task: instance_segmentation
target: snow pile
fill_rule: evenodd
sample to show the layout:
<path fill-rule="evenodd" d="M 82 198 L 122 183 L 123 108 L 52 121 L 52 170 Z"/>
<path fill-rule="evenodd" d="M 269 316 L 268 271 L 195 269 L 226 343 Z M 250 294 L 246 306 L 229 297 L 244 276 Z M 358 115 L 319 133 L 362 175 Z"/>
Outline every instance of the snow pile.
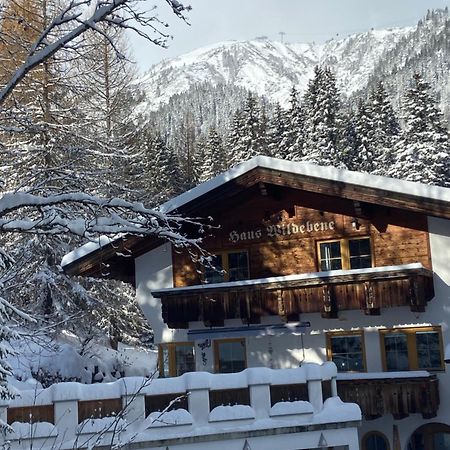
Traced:
<path fill-rule="evenodd" d="M 359 406 L 355 403 L 345 403 L 338 397 L 330 397 L 324 402 L 322 411 L 318 412 L 314 417 L 314 423 L 329 423 L 349 421 L 361 420 L 361 411 Z"/>
<path fill-rule="evenodd" d="M 313 413 L 314 411 L 313 407 L 310 402 L 304 401 L 294 401 L 292 402 L 279 402 L 273 405 L 270 411 L 270 416 L 277 416 L 299 414 L 304 414 Z"/>
<path fill-rule="evenodd" d="M 190 413 L 184 409 L 178 409 L 164 412 L 151 412 L 146 421 L 151 423 L 147 427 L 160 427 L 164 426 L 185 425 L 189 425 L 193 423 L 192 417 Z"/>
<path fill-rule="evenodd" d="M 127 427 L 127 423 L 124 419 L 112 416 L 113 417 L 108 417 L 93 419 L 90 418 L 83 421 L 79 424 L 76 430 L 78 434 L 94 434 L 109 432 L 119 433 Z"/>
<path fill-rule="evenodd" d="M 222 405 L 214 408 L 211 412 L 209 416 L 209 422 L 221 421 L 234 420 L 251 419 L 255 419 L 255 411 L 250 406 L 246 405 Z"/>
<path fill-rule="evenodd" d="M 38 422 L 33 424 L 17 422 L 14 422 L 11 426 L 13 432 L 8 434 L 9 438 L 20 439 L 48 437 L 56 436 L 58 433 L 57 427 L 51 423 L 45 422 Z"/>
<path fill-rule="evenodd" d="M 42 382 L 46 386 L 55 382 L 66 381 L 78 381 L 82 383 L 103 382 L 110 382 L 124 376 L 152 376 L 156 370 L 157 355 L 156 351 L 131 348 L 120 344 L 117 351 L 100 344 L 94 344 L 86 348 L 81 348 L 77 341 L 55 342 L 46 337 L 41 337 L 38 341 L 25 338 L 14 341 L 15 355 L 10 355 L 7 360 L 12 367 L 13 377 L 10 377 L 10 383 L 18 390 L 42 389 Z"/>

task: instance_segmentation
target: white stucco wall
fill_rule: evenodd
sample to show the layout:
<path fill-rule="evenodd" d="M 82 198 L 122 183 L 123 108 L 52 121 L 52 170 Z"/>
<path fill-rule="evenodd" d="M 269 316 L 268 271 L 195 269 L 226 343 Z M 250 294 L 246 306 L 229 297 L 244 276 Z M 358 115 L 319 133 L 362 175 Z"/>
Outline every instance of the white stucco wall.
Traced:
<path fill-rule="evenodd" d="M 382 310 L 380 316 L 366 316 L 361 310 L 340 311 L 338 319 L 324 319 L 318 314 L 303 314 L 300 320 L 311 322 L 312 326 L 303 337 L 303 344 L 300 336 L 290 336 L 251 338 L 246 339 L 248 367 L 265 366 L 276 368 L 296 367 L 303 362 L 322 362 L 326 360 L 326 331 L 364 329 L 367 369 L 371 372 L 382 371 L 380 344 L 378 329 L 387 327 L 441 325 L 444 345 L 450 344 L 450 221 L 429 217 L 429 235 L 434 275 L 435 298 L 429 302 L 424 313 L 412 312 L 407 306 Z M 154 330 L 155 336 L 155 343 L 187 340 L 186 330 L 170 330 L 164 325 L 161 315 L 160 301 L 151 297 L 150 290 L 173 286 L 170 245 L 166 244 L 136 259 L 137 299 Z M 371 430 L 379 430 L 386 435 L 392 445 L 394 424 L 398 425 L 402 449 L 406 449 L 407 442 L 414 430 L 424 423 L 432 421 L 450 424 L 450 378 L 449 369 L 439 374 L 441 403 L 438 416 L 432 420 L 424 421 L 420 415 L 412 415 L 400 421 L 394 421 L 391 415 L 363 423 L 360 436 Z M 214 363 L 213 342 L 205 339 L 195 342 L 197 370 L 213 371 Z M 226 321 L 225 326 L 243 326 L 239 320 Z M 263 318 L 263 323 L 280 322 L 278 317 Z M 205 328 L 201 322 L 190 323 L 192 328 Z"/>
<path fill-rule="evenodd" d="M 136 299 L 143 312 L 154 332 L 154 342 L 157 344 L 163 342 L 186 341 L 186 332 L 183 330 L 170 330 L 164 323 L 162 318 L 161 303 L 159 299 L 154 298 L 151 294 L 151 290 L 173 287 L 172 249 L 169 242 L 135 259 L 136 291 Z"/>

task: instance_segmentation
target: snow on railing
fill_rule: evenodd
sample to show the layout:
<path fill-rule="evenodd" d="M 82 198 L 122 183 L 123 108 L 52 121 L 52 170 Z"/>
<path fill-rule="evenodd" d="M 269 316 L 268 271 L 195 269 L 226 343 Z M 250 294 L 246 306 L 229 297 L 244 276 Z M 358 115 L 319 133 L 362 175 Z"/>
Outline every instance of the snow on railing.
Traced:
<path fill-rule="evenodd" d="M 226 431 L 263 428 L 321 424 L 354 422 L 361 419 L 360 409 L 356 404 L 344 403 L 337 397 L 336 378 L 336 367 L 333 363 L 327 362 L 323 364 L 305 364 L 301 367 L 292 369 L 249 368 L 239 373 L 227 374 L 212 374 L 205 372 L 187 373 L 179 377 L 152 380 L 138 377 L 124 378 L 112 383 L 88 385 L 77 383 L 60 383 L 43 390 L 22 391 L 14 400 L 0 404 L 0 418 L 11 425 L 13 431 L 7 433 L 6 438 L 11 444 L 11 448 L 29 447 L 28 443 L 40 448 L 75 448 L 97 445 L 108 445 L 113 442 L 144 441 L 202 435 Z"/>

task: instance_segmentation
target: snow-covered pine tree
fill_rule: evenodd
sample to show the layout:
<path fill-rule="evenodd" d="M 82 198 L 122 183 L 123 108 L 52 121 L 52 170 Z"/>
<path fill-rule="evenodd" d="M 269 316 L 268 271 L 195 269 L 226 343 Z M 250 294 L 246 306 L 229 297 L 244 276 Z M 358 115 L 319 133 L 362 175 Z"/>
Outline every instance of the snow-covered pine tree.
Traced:
<path fill-rule="evenodd" d="M 227 136 L 226 140 L 229 152 L 230 157 L 229 162 L 231 166 L 237 165 L 241 160 L 242 154 L 244 153 L 245 149 L 243 145 L 243 137 L 244 119 L 243 112 L 239 107 L 234 113 Z"/>
<path fill-rule="evenodd" d="M 374 141 L 374 121 L 372 115 L 372 111 L 368 104 L 361 99 L 359 99 L 353 119 L 353 126 L 354 138 L 351 144 L 351 149 L 348 154 L 346 160 L 348 168 L 352 170 L 370 173 L 374 168 L 373 164 L 375 159 L 376 145 Z"/>
<path fill-rule="evenodd" d="M 283 159 L 287 159 L 286 150 L 283 145 L 283 141 L 288 130 L 288 119 L 287 112 L 277 103 L 274 110 L 269 122 L 268 133 L 268 151 L 269 155 L 274 157 Z"/>
<path fill-rule="evenodd" d="M 291 91 L 290 100 L 290 108 L 288 112 L 288 122 L 280 148 L 284 149 L 284 159 L 295 160 L 299 160 L 303 157 L 304 135 L 304 114 L 297 89 L 293 86 Z"/>
<path fill-rule="evenodd" d="M 228 168 L 228 159 L 226 151 L 221 138 L 214 127 L 211 127 L 205 140 L 201 139 L 197 140 L 197 150 L 195 160 L 195 165 L 197 177 L 197 182 L 200 183 L 207 181 Z"/>
<path fill-rule="evenodd" d="M 187 190 L 193 187 L 196 183 L 194 167 L 195 163 L 194 162 L 195 157 L 197 132 L 195 124 L 195 118 L 192 113 L 188 112 L 183 118 L 182 122 L 179 125 L 179 129 L 177 133 L 177 138 L 174 142 L 173 148 L 178 162 L 176 165 L 179 179 L 175 178 L 174 181 L 179 185 L 172 191 L 178 193 L 181 186 L 181 190 Z M 166 142 L 165 144 L 167 148 L 171 147 Z M 173 167 L 171 170 L 175 170 Z"/>
<path fill-rule="evenodd" d="M 261 118 L 260 114 L 261 109 L 257 97 L 249 91 L 246 100 L 241 111 L 237 111 L 234 118 L 229 142 L 232 147 L 230 147 L 232 165 L 248 160 L 262 153 L 264 137 L 261 133 Z"/>
<path fill-rule="evenodd" d="M 258 137 L 258 145 L 257 154 L 265 155 L 269 155 L 269 135 L 268 137 L 269 129 L 269 117 L 267 111 L 268 108 L 265 101 L 261 98 L 259 110 L 258 125 L 257 135 Z"/>
<path fill-rule="evenodd" d="M 395 162 L 387 172 L 391 176 L 424 183 L 450 186 L 450 143 L 449 134 L 442 124 L 441 114 L 433 97 L 430 86 L 418 72 L 413 77 L 411 88 L 406 92 L 403 104 L 403 109 L 405 128 L 401 138 L 395 147 Z"/>
<path fill-rule="evenodd" d="M 153 199 L 152 204 L 159 204 L 180 193 L 183 188 L 178 159 L 173 151 L 164 141 L 160 135 L 150 137 L 146 150 L 148 153 L 146 157 L 148 162 L 146 165 L 148 171 L 146 175 L 148 178 L 148 185 Z"/>
<path fill-rule="evenodd" d="M 339 154 L 338 144 L 339 140 L 340 125 L 339 110 L 340 101 L 335 76 L 328 67 L 322 68 L 316 66 L 314 78 L 309 82 L 307 90 L 304 97 L 305 117 L 305 135 L 304 148 L 302 160 L 313 162 L 318 164 L 339 166 L 343 164 Z"/>
<path fill-rule="evenodd" d="M 379 81 L 369 96 L 368 106 L 372 120 L 372 145 L 374 148 L 374 159 L 372 164 L 374 173 L 385 175 L 387 171 L 393 164 L 394 148 L 399 137 L 400 133 L 400 127 L 398 119 L 393 108 L 389 97 L 385 89 L 382 81 Z"/>

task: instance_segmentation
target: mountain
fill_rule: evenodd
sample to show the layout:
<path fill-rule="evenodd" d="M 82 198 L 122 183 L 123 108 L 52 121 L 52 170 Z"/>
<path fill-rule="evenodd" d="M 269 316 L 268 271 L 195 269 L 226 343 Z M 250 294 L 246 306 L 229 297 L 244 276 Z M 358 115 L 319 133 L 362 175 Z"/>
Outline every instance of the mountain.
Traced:
<path fill-rule="evenodd" d="M 353 35 L 342 39 L 333 39 L 323 44 L 282 43 L 265 40 L 223 42 L 196 50 L 185 55 L 159 63 L 151 68 L 137 83 L 143 97 L 137 108 L 137 114 L 145 116 L 165 105 L 169 104 L 170 100 L 187 92 L 194 86 L 233 86 L 247 89 L 267 98 L 271 102 L 279 102 L 284 106 L 288 105 L 290 90 L 294 84 L 300 92 L 304 91 L 316 65 L 329 65 L 335 73 L 341 93 L 348 97 L 366 92 L 368 87 L 381 78 L 385 81 L 397 104 L 404 89 L 416 70 L 422 72 L 435 88 L 444 111 L 448 115 L 450 108 L 449 92 L 450 54 L 450 22 L 447 10 L 431 11 L 414 27 L 370 31 Z"/>

